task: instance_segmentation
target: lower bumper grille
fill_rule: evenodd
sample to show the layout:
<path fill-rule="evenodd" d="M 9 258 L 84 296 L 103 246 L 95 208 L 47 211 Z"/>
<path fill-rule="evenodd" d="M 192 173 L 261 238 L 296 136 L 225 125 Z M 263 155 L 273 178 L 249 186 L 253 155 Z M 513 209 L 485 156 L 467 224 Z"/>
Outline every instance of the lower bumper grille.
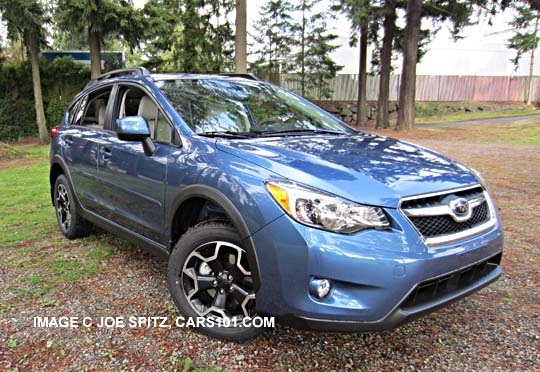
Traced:
<path fill-rule="evenodd" d="M 466 287 L 478 280 L 486 276 L 499 266 L 502 258 L 502 253 L 473 265 L 452 273 L 448 275 L 420 283 L 416 287 L 400 306 L 404 309 L 422 305 L 433 302 L 441 298 Z"/>

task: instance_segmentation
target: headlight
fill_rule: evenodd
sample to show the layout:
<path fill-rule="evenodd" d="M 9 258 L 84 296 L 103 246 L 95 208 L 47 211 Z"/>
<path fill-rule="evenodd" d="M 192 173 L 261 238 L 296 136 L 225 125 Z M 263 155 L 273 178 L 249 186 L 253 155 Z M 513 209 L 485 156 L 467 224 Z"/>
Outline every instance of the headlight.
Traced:
<path fill-rule="evenodd" d="M 366 206 L 349 201 L 332 194 L 294 182 L 285 180 L 270 180 L 265 182 L 266 188 L 281 207 L 295 220 L 306 225 L 331 231 L 343 233 L 350 233 L 369 228 L 380 229 L 386 229 L 390 227 L 390 223 L 382 209 L 378 207 Z"/>

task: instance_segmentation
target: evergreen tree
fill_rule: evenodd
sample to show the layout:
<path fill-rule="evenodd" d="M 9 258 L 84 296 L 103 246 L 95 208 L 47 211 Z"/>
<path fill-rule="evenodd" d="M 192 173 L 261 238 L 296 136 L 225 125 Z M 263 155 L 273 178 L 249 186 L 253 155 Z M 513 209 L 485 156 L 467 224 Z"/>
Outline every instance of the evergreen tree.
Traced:
<path fill-rule="evenodd" d="M 354 46 L 359 41 L 359 70 L 358 89 L 357 112 L 357 125 L 364 125 L 367 121 L 367 49 L 369 41 L 369 26 L 376 18 L 374 6 L 370 0 L 337 0 L 337 3 L 331 8 L 345 14 L 351 23 L 351 28 L 354 32 L 351 38 L 351 45 Z"/>
<path fill-rule="evenodd" d="M 305 97 L 316 99 L 329 98 L 332 94 L 328 84 L 328 80 L 336 76 L 337 72 L 343 68 L 339 66 L 330 58 L 330 54 L 338 47 L 332 43 L 338 36 L 327 32 L 328 28 L 326 22 L 326 14 L 320 12 L 314 13 L 313 8 L 317 1 L 312 0 L 300 0 L 300 4 L 296 9 L 300 15 L 299 19 L 301 20 L 299 27 L 297 27 L 299 36 L 296 38 L 299 40 L 298 51 L 295 55 L 294 61 L 297 68 L 300 84 L 300 94 Z M 308 95 L 307 92 L 314 92 Z"/>
<path fill-rule="evenodd" d="M 514 3 L 512 7 L 516 10 L 514 18 L 510 24 L 514 30 L 514 35 L 510 38 L 508 46 L 517 52 L 516 57 L 512 60 L 516 68 L 523 54 L 530 53 L 528 87 L 526 93 L 526 100 L 528 104 L 532 104 L 532 89 L 534 66 L 534 55 L 540 39 L 538 35 L 540 15 L 540 6 L 539 2 L 530 1 L 521 3 Z"/>
<path fill-rule="evenodd" d="M 184 2 L 180 0 L 150 0 L 145 3 L 143 10 L 144 17 L 146 21 L 146 26 L 143 37 L 144 41 L 144 48 L 135 52 L 140 56 L 135 64 L 142 65 L 152 70 L 158 69 L 164 71 L 164 60 L 167 59 L 166 53 L 171 51 L 173 43 L 175 40 L 174 31 L 183 12 L 182 4 Z"/>
<path fill-rule="evenodd" d="M 247 73 L 247 0 L 236 0 L 236 18 L 235 25 L 236 29 L 235 34 L 235 71 L 238 73 Z"/>
<path fill-rule="evenodd" d="M 208 31 L 208 38 L 210 42 L 211 72 L 216 72 L 231 71 L 234 66 L 234 45 L 235 35 L 232 26 L 227 17 L 234 7 L 234 1 L 230 0 L 210 0 L 205 8 L 207 9 L 203 18 Z"/>
<path fill-rule="evenodd" d="M 37 126 L 38 126 L 39 140 L 40 144 L 45 144 L 49 142 L 49 138 L 47 129 L 43 103 L 40 72 L 39 65 L 39 57 L 41 46 L 45 44 L 45 32 L 44 25 L 49 23 L 50 19 L 45 5 L 38 0 L 0 0 L 0 12 L 3 20 L 7 23 L 8 33 L 11 39 L 21 36 L 30 58 Z"/>
<path fill-rule="evenodd" d="M 145 6 L 143 12 L 150 21 L 145 34 L 146 41 L 144 54 L 148 59 L 142 63 L 148 68 L 162 71 L 200 73 L 215 73 L 231 69 L 233 65 L 234 34 L 230 23 L 225 15 L 232 10 L 233 4 L 231 0 L 183 0 L 150 0 Z"/>
<path fill-rule="evenodd" d="M 328 80 L 336 76 L 337 72 L 343 68 L 339 66 L 330 58 L 330 54 L 338 47 L 332 43 L 338 36 L 327 32 L 326 15 L 323 13 L 313 13 L 313 7 L 317 2 L 314 0 L 300 0 L 300 4 L 296 9 L 300 14 L 301 23 L 298 28 L 299 32 L 299 50 L 295 56 L 296 66 L 299 66 L 298 73 L 300 77 L 301 95 L 307 96 L 306 92 L 313 92 L 309 98 L 318 99 L 331 97 L 332 92 L 329 87 Z"/>
<path fill-rule="evenodd" d="M 392 69 L 392 54 L 394 42 L 394 37 L 396 33 L 396 0 L 385 0 L 383 10 L 384 18 L 383 22 L 384 34 L 381 51 L 378 54 L 380 55 L 379 84 L 379 90 L 377 108 L 376 127 L 377 129 L 388 128 L 389 104 L 390 82 L 390 76 Z"/>
<path fill-rule="evenodd" d="M 455 39 L 459 38 L 460 31 L 466 26 L 472 24 L 472 17 L 476 8 L 486 9 L 490 12 L 495 12 L 498 0 L 476 0 L 472 1 L 456 0 L 434 0 L 430 1 L 414 0 L 407 0 L 407 22 L 404 33 L 403 52 L 403 60 L 399 98 L 399 110 L 396 130 L 411 130 L 414 126 L 415 108 L 416 68 L 419 58 L 419 51 L 423 50 L 423 43 L 429 42 L 431 33 L 421 30 L 421 18 L 428 18 L 435 24 L 449 21 L 452 26 L 451 30 Z M 491 3 L 492 7 L 488 8 Z"/>
<path fill-rule="evenodd" d="M 87 34 L 91 65 L 91 78 L 94 79 L 101 73 L 101 67 L 100 56 L 101 46 L 106 37 L 110 35 L 118 36 L 122 36 L 125 42 L 131 47 L 137 44 L 145 27 L 142 16 L 133 6 L 131 0 L 57 0 L 57 5 L 55 15 L 59 29 L 70 32 Z"/>
<path fill-rule="evenodd" d="M 253 36 L 255 43 L 258 48 L 254 53 L 256 56 L 256 61 L 251 65 L 251 69 L 256 74 L 268 78 L 269 81 L 278 84 L 280 83 L 279 75 L 290 71 L 292 67 L 289 61 L 294 46 L 299 45 L 295 36 L 298 30 L 298 24 L 295 24 L 292 15 L 294 8 L 289 0 L 268 0 L 262 7 L 259 13 L 260 17 L 255 26 L 257 33 Z"/>

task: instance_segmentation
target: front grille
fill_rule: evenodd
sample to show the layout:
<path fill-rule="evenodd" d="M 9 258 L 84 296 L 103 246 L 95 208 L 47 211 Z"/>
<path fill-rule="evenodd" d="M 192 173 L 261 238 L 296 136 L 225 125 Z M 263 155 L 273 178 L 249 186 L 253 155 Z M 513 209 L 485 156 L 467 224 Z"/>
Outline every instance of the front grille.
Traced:
<path fill-rule="evenodd" d="M 427 238 L 456 233 L 470 229 L 479 225 L 485 222 L 489 219 L 489 215 L 487 202 L 484 202 L 472 209 L 472 215 L 469 220 L 462 222 L 456 222 L 451 216 L 447 215 L 413 217 L 409 217 L 410 220 L 422 235 Z"/>
<path fill-rule="evenodd" d="M 458 291 L 481 279 L 489 274 L 499 266 L 502 258 L 502 253 L 473 265 L 452 273 L 448 275 L 420 283 L 416 287 L 400 306 L 404 309 L 422 305 L 432 302 Z"/>
<path fill-rule="evenodd" d="M 401 209 L 407 209 L 422 208 L 432 206 L 440 205 L 449 195 L 457 197 L 462 197 L 468 199 L 468 200 L 476 198 L 482 195 L 484 191 L 481 186 L 477 186 L 472 188 L 455 192 L 447 193 L 426 197 L 422 197 L 406 200 L 401 204 Z"/>
<path fill-rule="evenodd" d="M 433 246 L 455 241 L 480 233 L 494 226 L 494 217 L 491 211 L 491 204 L 488 195 L 480 185 L 469 188 L 415 197 L 407 198 L 402 201 L 400 208 L 405 215 L 425 240 L 427 245 Z M 451 204 L 464 198 L 468 203 L 469 211 L 464 215 L 457 215 Z"/>

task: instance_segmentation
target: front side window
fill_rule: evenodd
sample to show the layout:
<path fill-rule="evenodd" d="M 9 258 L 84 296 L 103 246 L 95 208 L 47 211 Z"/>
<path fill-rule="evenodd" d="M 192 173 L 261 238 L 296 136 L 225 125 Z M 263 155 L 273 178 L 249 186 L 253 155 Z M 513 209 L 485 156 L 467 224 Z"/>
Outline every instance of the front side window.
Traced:
<path fill-rule="evenodd" d="M 131 116 L 143 116 L 147 121 L 152 139 L 156 141 L 168 144 L 172 144 L 174 141 L 174 129 L 151 98 L 143 90 L 136 87 L 128 86 L 120 90 L 120 104 L 118 118 L 121 118 Z"/>
<path fill-rule="evenodd" d="M 197 133 L 202 134 L 211 132 L 258 133 L 274 133 L 288 131 L 332 131 L 348 133 L 352 131 L 332 116 L 314 107 L 307 101 L 285 90 L 261 82 L 242 82 L 211 79 L 183 79 L 158 81 L 157 85 L 192 129 Z"/>

